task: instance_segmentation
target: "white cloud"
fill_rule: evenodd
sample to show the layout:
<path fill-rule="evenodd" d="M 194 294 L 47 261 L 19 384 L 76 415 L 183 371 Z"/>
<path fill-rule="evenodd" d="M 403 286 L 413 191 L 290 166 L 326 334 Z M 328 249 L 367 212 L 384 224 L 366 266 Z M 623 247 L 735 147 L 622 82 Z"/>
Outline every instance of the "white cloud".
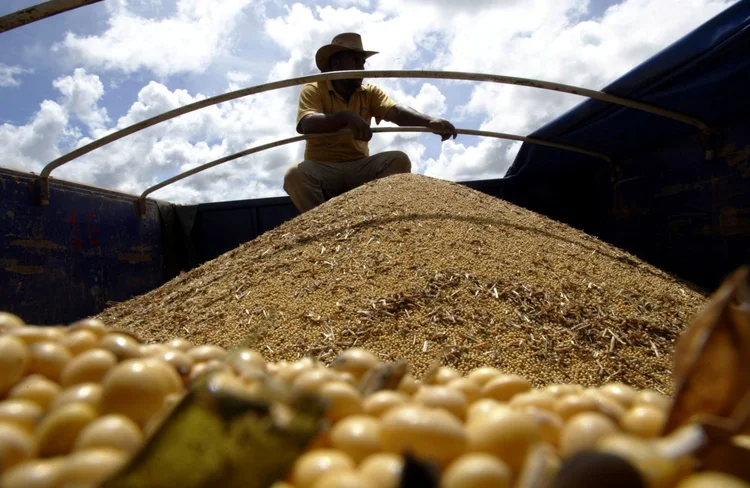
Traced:
<path fill-rule="evenodd" d="M 236 90 L 248 86 L 249 82 L 253 79 L 252 73 L 250 73 L 239 71 L 230 71 L 226 74 L 226 78 L 229 83 L 229 90 Z"/>
<path fill-rule="evenodd" d="M 370 8 L 370 0 L 332 0 L 332 4 L 338 7 L 344 7 L 355 6 L 365 8 Z"/>
<path fill-rule="evenodd" d="M 31 73 L 31 69 L 25 69 L 20 66 L 12 66 L 0 62 L 0 87 L 16 87 L 20 86 L 21 82 L 17 77 L 21 75 Z"/>
<path fill-rule="evenodd" d="M 157 125 L 94 151 L 56 170 L 53 177 L 92 184 L 137 195 L 150 186 L 178 173 L 238 151 L 294 134 L 292 126 L 285 128 L 277 123 L 279 114 L 283 114 L 282 119 L 293 117 L 295 92 L 286 90 L 263 97 L 248 97 L 188 114 Z M 104 88 L 98 77 L 78 68 L 72 75 L 60 77 L 52 83 L 60 93 L 59 101 L 44 100 L 39 111 L 28 124 L 18 127 L 7 124 L 0 126 L 0 146 L 5 149 L 12 167 L 26 171 L 38 172 L 44 165 L 75 147 L 87 144 L 95 138 L 180 106 L 205 98 L 203 94 L 191 94 L 181 89 L 171 90 L 161 83 L 152 81 L 142 88 L 127 112 L 112 125 L 104 110 L 96 104 L 104 94 Z M 279 185 L 287 166 L 301 159 L 304 145 L 297 143 L 240 159 L 201 173 L 155 193 L 154 197 L 181 203 L 251 198 L 284 195 Z M 91 134 L 85 135 L 76 130 L 72 124 L 75 119 L 87 123 Z"/>
<path fill-rule="evenodd" d="M 53 82 L 53 86 L 61 92 L 64 98 L 64 108 L 71 114 L 87 125 L 91 133 L 98 136 L 102 136 L 101 131 L 109 120 L 106 109 L 98 107 L 97 103 L 104 94 L 104 87 L 97 75 L 89 75 L 84 68 L 76 68 L 72 76 L 60 77 Z"/>
<path fill-rule="evenodd" d="M 391 96 L 395 98 L 400 103 L 411 107 L 416 110 L 429 115 L 440 116 L 444 114 L 447 108 L 445 95 L 440 91 L 438 87 L 428 82 L 426 82 L 421 85 L 419 92 L 416 96 L 412 96 L 400 90 L 392 92 Z"/>
<path fill-rule="evenodd" d="M 521 144 L 494 139 L 484 138 L 475 146 L 466 146 L 453 140 L 445 141 L 439 158 L 435 159 L 431 158 L 426 161 L 424 174 L 435 177 L 455 181 L 465 181 L 496 178 L 502 177 L 512 162 Z"/>
<path fill-rule="evenodd" d="M 596 89 L 600 89 L 725 8 L 731 3 L 719 0 L 695 1 L 690 8 L 678 0 L 628 0 L 607 10 L 600 20 L 568 24 L 564 13 L 580 4 L 574 0 L 564 0 L 553 3 L 539 1 L 521 4 L 514 8 L 527 10 L 529 15 L 511 15 L 509 11 L 502 15 L 485 14 L 474 18 L 458 16 L 453 20 L 454 30 L 465 34 L 455 37 L 443 69 L 497 73 L 555 81 Z M 477 85 L 466 108 L 470 113 L 486 117 L 483 128 L 524 134 L 532 131 L 583 100 L 579 97 L 520 87 L 483 84 Z M 492 44 L 487 45 L 487 39 L 495 39 Z"/>
<path fill-rule="evenodd" d="M 418 49 L 413 36 L 423 31 L 440 12 L 429 8 L 412 8 L 408 15 L 393 16 L 379 9 L 371 13 L 365 12 L 355 8 L 333 8 L 329 6 L 312 9 L 296 2 L 293 6 L 287 8 L 287 15 L 283 17 L 271 18 L 266 22 L 266 34 L 290 53 L 290 59 L 298 60 L 301 68 L 300 74 L 318 72 L 314 62 L 315 53 L 320 46 L 330 43 L 334 36 L 343 32 L 358 32 L 361 36 L 365 49 L 379 51 L 377 55 L 369 59 L 368 64 L 369 69 L 400 69 L 412 58 L 418 55 Z"/>
<path fill-rule="evenodd" d="M 39 110 L 28 124 L 17 127 L 7 123 L 0 126 L 0 145 L 3 149 L 3 156 L 5 160 L 11 162 L 11 166 L 26 171 L 39 172 L 44 162 L 49 162 L 60 155 L 58 145 L 66 134 L 66 127 L 68 123 L 68 114 L 62 106 L 52 101 L 46 100 L 40 106 Z"/>
<path fill-rule="evenodd" d="M 524 0 L 469 0 L 458 2 L 454 0 L 383 0 L 383 4 L 393 8 L 400 7 L 399 3 L 405 6 L 426 6 L 434 8 L 436 7 L 443 10 L 456 12 L 467 11 L 477 14 L 489 8 L 502 8 L 520 3 Z"/>
<path fill-rule="evenodd" d="M 69 31 L 62 42 L 55 45 L 54 51 L 65 53 L 77 62 L 89 67 L 110 70 L 119 70 L 129 73 L 145 68 L 162 77 L 183 72 L 204 72 L 220 56 L 228 52 L 231 45 L 230 35 L 243 11 L 253 0 L 226 0 L 216 1 L 194 0 L 178 0 L 176 4 L 176 15 L 167 18 L 153 19 L 140 16 L 131 11 L 124 0 L 110 7 L 112 13 L 107 30 L 100 35 L 80 36 Z"/>

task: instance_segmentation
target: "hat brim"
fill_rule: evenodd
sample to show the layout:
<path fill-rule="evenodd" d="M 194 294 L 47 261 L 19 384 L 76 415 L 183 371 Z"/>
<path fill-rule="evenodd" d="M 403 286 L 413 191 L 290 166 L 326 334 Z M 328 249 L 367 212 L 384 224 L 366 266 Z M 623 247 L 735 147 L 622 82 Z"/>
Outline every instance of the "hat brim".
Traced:
<path fill-rule="evenodd" d="M 358 50 L 338 45 L 333 45 L 329 44 L 322 47 L 317 51 L 315 58 L 316 64 L 322 73 L 329 70 L 330 66 L 330 57 L 338 52 L 347 51 L 362 53 L 368 58 L 379 53 L 375 51 Z"/>

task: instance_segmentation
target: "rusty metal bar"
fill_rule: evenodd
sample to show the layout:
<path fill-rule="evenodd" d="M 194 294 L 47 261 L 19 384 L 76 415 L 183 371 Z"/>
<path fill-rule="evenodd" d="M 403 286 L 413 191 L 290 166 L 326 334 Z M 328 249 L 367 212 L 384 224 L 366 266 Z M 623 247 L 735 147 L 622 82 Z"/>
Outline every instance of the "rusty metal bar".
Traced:
<path fill-rule="evenodd" d="M 155 191 L 195 174 L 233 160 L 255 153 L 280 146 L 313 138 L 351 134 L 349 130 L 331 133 L 303 135 L 279 140 L 241 151 L 215 160 L 196 167 L 172 177 L 148 188 L 139 196 L 139 207 L 144 214 L 146 208 L 145 201 L 147 196 Z M 572 146 L 534 138 L 504 133 L 465 129 L 457 129 L 457 133 L 461 134 L 512 140 L 553 147 L 580 153 L 604 160 L 609 163 L 613 162 L 611 158 L 604 154 Z M 406 132 L 433 132 L 432 130 L 422 127 L 389 127 L 387 128 L 372 128 L 373 133 Z"/>
<path fill-rule="evenodd" d="M 103 1 L 104 0 L 49 0 L 49 1 L 32 6 L 0 17 L 0 33 L 4 32 L 65 12 L 81 7 Z"/>
<path fill-rule="evenodd" d="M 38 180 L 40 185 L 40 199 L 42 204 L 48 203 L 49 195 L 49 175 L 56 168 L 91 151 L 136 132 L 181 115 L 210 106 L 246 96 L 316 81 L 345 79 L 354 77 L 373 78 L 412 78 L 445 79 L 499 83 L 536 88 L 583 96 L 644 111 L 675 120 L 706 130 L 709 126 L 701 120 L 673 111 L 634 100 L 576 86 L 525 78 L 488 74 L 447 71 L 421 70 L 394 70 L 358 71 L 340 71 L 316 74 L 272 82 L 227 93 L 195 102 L 134 124 L 92 142 L 56 159 L 45 166 L 41 172 Z"/>

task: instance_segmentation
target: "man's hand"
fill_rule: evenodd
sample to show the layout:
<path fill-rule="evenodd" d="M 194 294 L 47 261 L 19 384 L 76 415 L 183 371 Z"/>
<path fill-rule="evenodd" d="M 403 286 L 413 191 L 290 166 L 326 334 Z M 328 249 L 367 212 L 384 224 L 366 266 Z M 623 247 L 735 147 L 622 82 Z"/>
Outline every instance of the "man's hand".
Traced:
<path fill-rule="evenodd" d="M 439 118 L 432 118 L 429 122 L 427 126 L 430 129 L 435 133 L 441 135 L 441 140 L 444 141 L 450 138 L 451 134 L 455 140 L 457 133 L 456 129 L 451 123 L 446 120 Z"/>
<path fill-rule="evenodd" d="M 401 126 L 417 126 L 426 127 L 434 133 L 441 135 L 442 142 L 453 136 L 454 140 L 457 136 L 457 130 L 451 123 L 446 120 L 440 118 L 427 116 L 405 105 L 398 104 L 393 107 L 385 114 L 383 119 Z"/>
<path fill-rule="evenodd" d="M 346 128 L 352 131 L 354 140 L 369 141 L 372 137 L 373 133 L 371 128 L 367 122 L 354 112 L 349 111 L 344 113 L 346 114 Z"/>

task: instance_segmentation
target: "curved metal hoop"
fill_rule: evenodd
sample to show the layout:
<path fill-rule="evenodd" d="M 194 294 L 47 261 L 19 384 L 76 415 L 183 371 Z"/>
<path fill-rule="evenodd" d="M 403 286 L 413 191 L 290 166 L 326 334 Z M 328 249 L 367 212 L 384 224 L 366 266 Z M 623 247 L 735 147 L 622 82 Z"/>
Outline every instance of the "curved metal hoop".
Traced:
<path fill-rule="evenodd" d="M 276 147 L 313 138 L 332 136 L 338 136 L 349 133 L 351 131 L 340 131 L 332 133 L 303 135 L 279 140 L 244 150 L 215 160 L 196 167 L 172 177 L 148 188 L 139 196 L 141 212 L 145 212 L 145 200 L 148 195 L 164 187 L 183 179 L 208 169 L 242 157 Z M 457 129 L 457 133 L 461 134 L 496 138 L 526 142 L 563 149 L 588 155 L 612 163 L 611 158 L 604 154 L 572 146 L 539 139 L 504 133 L 463 129 Z M 372 128 L 373 133 L 406 132 L 433 132 L 429 129 L 421 127 L 396 127 L 394 128 Z"/>
<path fill-rule="evenodd" d="M 56 15 L 75 9 L 103 1 L 101 0 L 48 0 L 48 1 L 22 9 L 0 17 L 0 33 L 5 32 Z"/>
<path fill-rule="evenodd" d="M 316 81 L 346 79 L 354 76 L 365 78 L 417 78 L 440 79 L 487 82 L 516 85 L 561 92 L 587 97 L 644 111 L 692 125 L 706 131 L 709 126 L 701 120 L 673 111 L 634 100 L 580 87 L 569 85 L 525 78 L 488 74 L 447 71 L 421 70 L 383 70 L 371 71 L 339 71 L 310 75 L 273 82 L 238 90 L 195 102 L 134 124 L 92 142 L 58 158 L 44 167 L 38 179 L 40 186 L 40 198 L 42 205 L 49 202 L 49 177 L 52 171 L 66 163 L 98 148 L 156 124 L 196 110 L 246 96 Z"/>

